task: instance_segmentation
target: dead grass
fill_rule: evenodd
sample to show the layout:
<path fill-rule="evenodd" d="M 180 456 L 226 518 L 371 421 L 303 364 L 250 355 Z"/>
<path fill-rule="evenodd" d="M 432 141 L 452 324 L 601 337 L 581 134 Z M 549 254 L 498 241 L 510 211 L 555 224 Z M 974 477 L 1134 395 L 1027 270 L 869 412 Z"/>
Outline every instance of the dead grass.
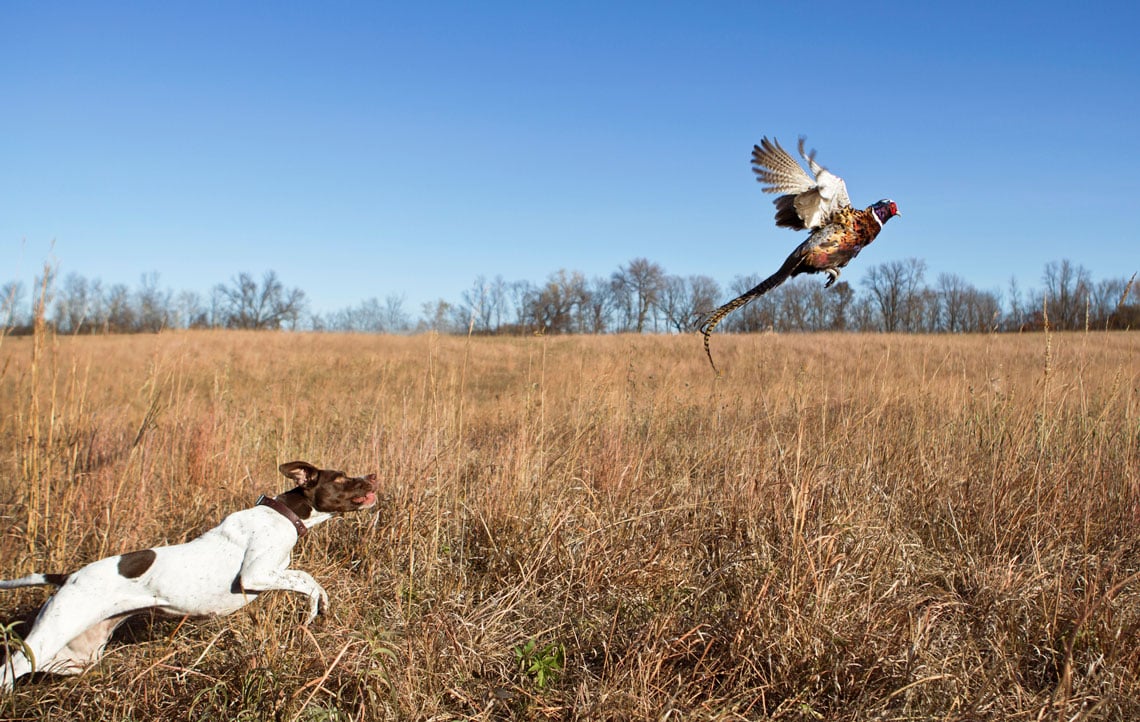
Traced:
<path fill-rule="evenodd" d="M 719 337 L 716 352 L 725 376 L 713 382 L 697 336 L 492 339 L 182 332 L 155 336 L 4 339 L 0 349 L 0 576 L 71 569 L 100 556 L 190 538 L 285 482 L 275 465 L 296 458 L 380 475 L 389 498 L 379 513 L 343 518 L 320 528 L 299 545 L 294 565 L 312 572 L 333 595 L 330 613 L 302 629 L 303 600 L 269 594 L 232 617 L 193 623 L 159 620 L 131 625 L 100 666 L 82 677 L 35 680 L 0 702 L 0 717 L 14 719 L 545 719 L 1110 720 L 1140 717 L 1140 335 L 1135 333 L 952 337 L 822 335 Z M 2 622 L 35 612 L 44 591 L 6 592 Z"/>

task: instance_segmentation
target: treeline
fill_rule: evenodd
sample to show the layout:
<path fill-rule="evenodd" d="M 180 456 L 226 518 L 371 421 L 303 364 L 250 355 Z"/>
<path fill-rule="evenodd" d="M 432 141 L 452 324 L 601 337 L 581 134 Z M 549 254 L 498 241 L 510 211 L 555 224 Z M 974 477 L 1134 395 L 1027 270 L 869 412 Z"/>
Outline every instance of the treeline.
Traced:
<path fill-rule="evenodd" d="M 423 305 L 418 316 L 411 315 L 401 294 L 370 299 L 332 313 L 310 313 L 304 290 L 286 286 L 272 270 L 259 277 L 243 272 L 203 294 L 161 288 L 156 272 L 144 275 L 135 289 L 119 283 L 108 287 L 74 272 L 60 279 L 50 267 L 28 287 L 15 279 L 0 286 L 0 327 L 13 334 L 30 333 L 37 318 L 63 334 L 156 332 L 165 328 L 279 329 L 379 333 L 405 333 L 430 330 L 446 333 L 506 334 L 674 333 L 691 331 L 715 307 L 762 281 L 761 275 L 739 276 L 725 289 L 707 275 L 674 276 L 646 258 L 633 259 L 606 277 L 588 278 L 578 271 L 559 270 L 540 283 L 480 277 L 454 301 L 442 299 Z M 1022 290 L 1012 278 L 1004 290 L 979 289 L 957 275 L 942 273 L 929 282 L 925 262 L 915 258 L 869 266 L 857 289 L 844 280 L 825 290 L 820 277 L 803 276 L 781 286 L 728 317 L 720 327 L 724 331 L 876 331 L 922 333 L 969 333 L 1052 329 L 1120 329 L 1140 327 L 1140 284 L 1128 277 L 1093 280 L 1088 270 L 1067 260 L 1046 264 L 1038 288 Z"/>
<path fill-rule="evenodd" d="M 205 299 L 196 291 L 178 291 L 160 288 L 158 273 L 144 274 L 135 289 L 120 283 L 105 287 L 101 281 L 73 273 L 59 280 L 51 266 L 33 282 L 31 292 L 19 281 L 9 281 L 0 287 L 0 323 L 13 334 L 28 333 L 38 317 L 59 332 L 71 334 L 156 332 L 166 328 L 301 329 L 307 321 L 305 293 L 300 289 L 285 287 L 274 271 L 267 271 L 259 281 L 248 273 L 241 273 L 228 283 L 215 286 Z"/>
<path fill-rule="evenodd" d="M 1021 289 L 1013 278 L 1005 290 L 980 290 L 958 275 L 942 273 L 928 283 L 925 261 L 913 258 L 871 266 L 857 288 L 843 280 L 825 290 L 822 276 L 802 276 L 775 289 L 728 317 L 718 328 L 727 331 L 875 331 L 921 333 L 995 332 L 1042 329 L 1140 328 L 1140 285 L 1125 277 L 1094 281 L 1088 270 L 1067 260 L 1046 264 L 1039 289 Z M 608 277 L 588 279 L 578 272 L 557 271 L 540 284 L 477 278 L 456 304 L 442 299 L 425 307 L 418 325 L 444 332 L 506 333 L 537 332 L 549 333 L 690 332 L 717 306 L 762 282 L 762 275 L 738 276 L 726 289 L 705 275 L 680 276 L 667 274 L 661 266 L 641 257 L 624 265 Z"/>

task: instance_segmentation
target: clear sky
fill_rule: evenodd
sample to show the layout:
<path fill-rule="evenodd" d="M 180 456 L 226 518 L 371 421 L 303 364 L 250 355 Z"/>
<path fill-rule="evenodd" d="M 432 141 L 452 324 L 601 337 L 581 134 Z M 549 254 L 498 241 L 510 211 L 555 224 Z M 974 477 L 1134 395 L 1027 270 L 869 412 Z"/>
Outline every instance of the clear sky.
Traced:
<path fill-rule="evenodd" d="M 707 274 L 726 285 L 738 274 L 773 272 L 804 235 L 773 226 L 771 202 L 749 172 L 750 147 L 767 134 L 791 149 L 803 133 L 823 165 L 844 178 L 856 206 L 892 197 L 903 212 L 844 273 L 855 284 L 869 265 L 914 256 L 927 261 L 929 282 L 940 272 L 955 272 L 982 289 L 1004 289 L 1013 275 L 1026 287 L 1038 286 L 1045 262 L 1068 258 L 1102 278 L 1140 271 L 1140 5 L 1134 2 L 591 2 L 68 2 L 0 0 L 0 280 L 31 280 L 46 259 L 68 272 L 136 287 L 142 274 L 157 270 L 161 287 L 204 291 L 242 271 L 275 270 L 285 285 L 304 288 L 314 311 L 332 311 L 370 298 L 405 293 L 409 312 L 438 297 L 456 301 L 478 274 L 539 282 L 561 267 L 603 277 L 641 255 L 676 275 Z"/>

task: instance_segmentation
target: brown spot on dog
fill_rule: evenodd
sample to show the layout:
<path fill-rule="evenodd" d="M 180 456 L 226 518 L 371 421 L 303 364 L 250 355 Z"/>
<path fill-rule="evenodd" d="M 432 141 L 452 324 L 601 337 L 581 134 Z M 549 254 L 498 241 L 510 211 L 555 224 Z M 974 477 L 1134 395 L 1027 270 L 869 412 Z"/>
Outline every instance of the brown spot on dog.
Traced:
<path fill-rule="evenodd" d="M 120 555 L 118 566 L 118 571 L 121 576 L 128 579 L 133 579 L 137 578 L 146 572 L 152 565 L 157 557 L 156 552 L 152 549 L 147 549 Z"/>

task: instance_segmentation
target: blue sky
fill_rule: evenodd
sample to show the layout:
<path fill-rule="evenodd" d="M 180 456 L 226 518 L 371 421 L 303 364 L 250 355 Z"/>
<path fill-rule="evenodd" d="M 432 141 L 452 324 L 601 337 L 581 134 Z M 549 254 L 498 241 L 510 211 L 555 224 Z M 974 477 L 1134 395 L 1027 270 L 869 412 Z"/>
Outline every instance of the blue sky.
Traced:
<path fill-rule="evenodd" d="M 762 194 L 749 169 L 750 147 L 767 134 L 789 147 L 804 133 L 823 164 L 844 178 L 856 206 L 891 196 L 904 213 L 844 273 L 855 284 L 870 265 L 912 256 L 926 260 L 930 282 L 940 272 L 957 273 L 981 288 L 1004 289 L 1012 275 L 1025 287 L 1037 286 L 1045 263 L 1067 257 L 1102 278 L 1140 271 L 1140 180 L 1140 7 L 1133 3 L 448 2 L 3 2 L 0 9 L 0 280 L 30 280 L 47 259 L 69 272 L 135 287 L 143 273 L 158 271 L 160 287 L 204 291 L 242 271 L 275 270 L 286 285 L 304 288 L 314 311 L 332 311 L 371 298 L 404 293 L 409 311 L 437 297 L 456 301 L 478 275 L 539 281 L 560 268 L 605 276 L 632 258 L 645 256 L 677 275 L 708 274 L 726 286 L 736 275 L 772 273 L 804 235 L 773 226 L 771 196 Z"/>

